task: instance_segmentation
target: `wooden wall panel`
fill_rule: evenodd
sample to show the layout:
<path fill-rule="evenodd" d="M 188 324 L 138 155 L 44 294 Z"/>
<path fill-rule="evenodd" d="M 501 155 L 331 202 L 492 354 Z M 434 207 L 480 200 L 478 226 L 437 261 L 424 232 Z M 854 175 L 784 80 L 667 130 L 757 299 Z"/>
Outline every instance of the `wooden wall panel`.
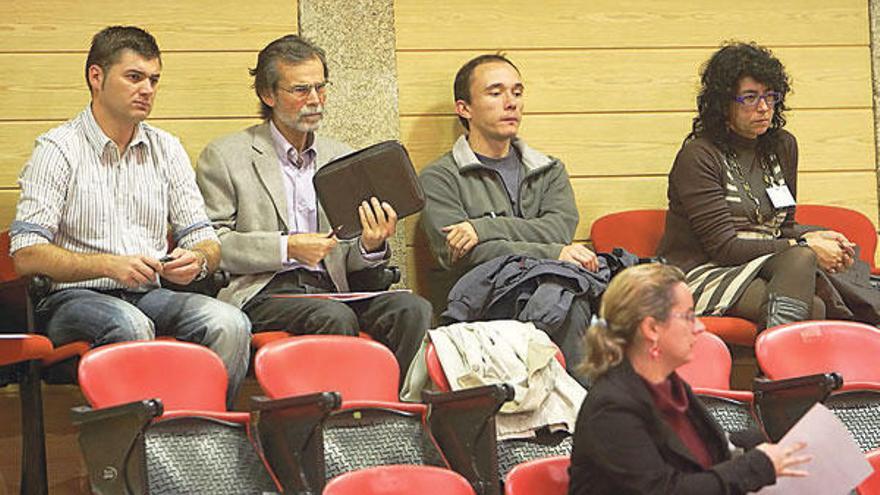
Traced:
<path fill-rule="evenodd" d="M 19 190 L 12 190 L 4 189 L 0 191 L 0 226 L 0 230 L 6 230 L 14 219 L 16 207 L 19 195 Z"/>
<path fill-rule="evenodd" d="M 779 0 L 770 5 L 756 1 L 729 2 L 724 0 L 693 1 L 689 0 L 628 0 L 592 0 L 588 2 L 567 0 L 474 2 L 467 0 L 399 0 L 395 5 L 398 48 L 402 50 L 533 48 L 587 48 L 715 46 L 723 39 L 759 40 L 770 45 L 841 44 L 868 44 L 867 2 L 856 0 Z"/>
<path fill-rule="evenodd" d="M 525 110 L 534 113 L 693 111 L 698 81 L 698 67 L 713 53 L 711 49 L 625 50 L 571 50 L 509 51 L 508 55 L 521 71 L 526 88 Z M 870 108 L 872 104 L 869 47 L 854 47 L 810 48 L 802 47 L 779 49 L 777 54 L 795 77 L 795 90 L 788 102 L 794 108 L 814 108 L 847 107 Z M 453 114 L 452 82 L 458 67 L 481 52 L 438 51 L 434 52 L 398 52 L 401 115 Z"/>
<path fill-rule="evenodd" d="M 246 70 L 256 63 L 256 53 L 240 52 L 196 52 L 192 53 L 170 53 L 163 56 L 163 69 L 156 101 L 151 118 L 229 117 L 244 117 L 257 115 L 257 99 L 251 87 L 252 79 Z M 0 120 L 67 120 L 81 110 L 90 100 L 84 77 L 84 55 L 76 53 L 53 53 L 49 54 L 0 54 L 0 67 L 16 67 L 15 71 L 6 75 L 0 83 Z"/>
<path fill-rule="evenodd" d="M 94 33 L 111 24 L 135 24 L 151 32 L 164 52 L 175 50 L 258 50 L 270 40 L 297 29 L 297 0 L 252 0 L 244 4 L 237 0 L 154 0 L 146 4 L 108 0 L 91 0 L 84 2 L 72 2 L 68 0 L 29 0 L 24 2 L 6 1 L 0 3 L 0 52 L 71 51 L 86 53 Z"/>
<path fill-rule="evenodd" d="M 690 130 L 692 113 L 673 113 L 530 114 L 524 117 L 520 134 L 532 146 L 561 158 L 566 164 L 571 175 L 588 176 L 666 174 L 683 139 Z M 874 159 L 873 114 L 871 108 L 848 110 L 794 110 L 790 112 L 788 128 L 798 138 L 801 170 L 871 170 Z M 440 115 L 401 117 L 401 135 L 417 169 L 422 169 L 449 149 L 462 131 L 456 117 Z"/>

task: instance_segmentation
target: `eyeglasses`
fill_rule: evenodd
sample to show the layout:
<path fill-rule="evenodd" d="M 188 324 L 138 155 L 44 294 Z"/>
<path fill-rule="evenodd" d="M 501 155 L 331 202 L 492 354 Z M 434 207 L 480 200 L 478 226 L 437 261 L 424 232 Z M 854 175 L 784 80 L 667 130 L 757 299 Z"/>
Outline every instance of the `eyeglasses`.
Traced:
<path fill-rule="evenodd" d="M 281 87 L 281 89 L 293 95 L 298 98 L 303 99 L 308 97 L 314 88 L 317 95 L 322 96 L 325 94 L 328 88 L 333 83 L 330 81 L 323 81 L 323 82 L 312 84 L 300 84 L 289 87 Z"/>
<path fill-rule="evenodd" d="M 694 311 L 692 310 L 685 312 L 670 312 L 669 315 L 673 317 L 677 317 L 682 319 L 692 324 L 696 322 L 696 316 Z"/>
<path fill-rule="evenodd" d="M 757 106 L 761 100 L 764 100 L 767 105 L 771 107 L 782 101 L 783 96 L 780 92 L 771 91 L 760 95 L 755 93 L 751 93 L 744 95 L 734 97 L 735 101 L 742 105 L 750 107 Z"/>

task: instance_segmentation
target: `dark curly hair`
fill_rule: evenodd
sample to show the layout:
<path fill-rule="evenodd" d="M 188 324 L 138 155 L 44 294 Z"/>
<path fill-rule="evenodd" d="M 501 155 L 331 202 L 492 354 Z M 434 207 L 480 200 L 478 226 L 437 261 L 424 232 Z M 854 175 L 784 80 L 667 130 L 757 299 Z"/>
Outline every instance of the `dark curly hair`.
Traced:
<path fill-rule="evenodd" d="M 785 105 L 785 97 L 790 91 L 790 79 L 782 63 L 774 56 L 770 50 L 754 43 L 727 42 L 701 67 L 701 89 L 697 99 L 697 116 L 693 120 L 692 131 L 684 142 L 699 137 L 706 137 L 726 152 L 730 149 L 730 138 L 727 125 L 730 115 L 730 105 L 737 93 L 739 81 L 744 77 L 749 77 L 782 95 L 782 100 L 776 103 L 770 127 L 767 132 L 758 137 L 758 151 L 763 154 L 771 152 L 774 148 L 778 139 L 778 131 L 786 125 L 784 111 L 788 109 Z"/>

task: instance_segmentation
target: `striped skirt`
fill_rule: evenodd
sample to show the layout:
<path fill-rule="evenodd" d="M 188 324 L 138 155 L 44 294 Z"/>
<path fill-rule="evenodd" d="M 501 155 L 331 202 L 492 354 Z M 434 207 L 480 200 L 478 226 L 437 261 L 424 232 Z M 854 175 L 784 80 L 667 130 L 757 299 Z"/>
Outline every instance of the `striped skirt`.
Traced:
<path fill-rule="evenodd" d="M 736 303 L 751 281 L 756 277 L 764 263 L 773 255 L 767 254 L 754 259 L 747 263 L 739 266 L 721 266 L 711 263 L 707 263 L 694 268 L 686 274 L 686 282 L 693 295 L 695 306 L 695 313 L 699 316 L 721 316 Z"/>

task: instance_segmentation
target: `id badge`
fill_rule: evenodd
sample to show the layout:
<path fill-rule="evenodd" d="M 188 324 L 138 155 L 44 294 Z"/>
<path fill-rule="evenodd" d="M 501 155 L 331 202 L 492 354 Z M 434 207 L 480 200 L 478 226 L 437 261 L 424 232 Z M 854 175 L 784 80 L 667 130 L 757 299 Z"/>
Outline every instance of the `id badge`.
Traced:
<path fill-rule="evenodd" d="M 786 185 L 778 185 L 780 186 L 768 187 L 766 190 L 773 206 L 778 209 L 796 206 L 795 205 L 795 201 L 790 191 Z"/>

